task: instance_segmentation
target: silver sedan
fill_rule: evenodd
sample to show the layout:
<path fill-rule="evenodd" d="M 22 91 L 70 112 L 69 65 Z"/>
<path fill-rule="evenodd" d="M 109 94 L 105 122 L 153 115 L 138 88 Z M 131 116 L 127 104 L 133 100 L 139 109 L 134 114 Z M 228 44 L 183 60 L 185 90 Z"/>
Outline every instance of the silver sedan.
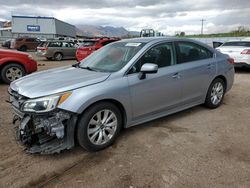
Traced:
<path fill-rule="evenodd" d="M 225 93 L 231 89 L 234 79 L 234 61 L 227 56 L 206 45 L 193 40 L 174 38 L 143 38 L 124 40 L 110 44 L 92 54 L 81 62 L 72 66 L 58 68 L 29 75 L 11 83 L 9 90 L 11 103 L 15 114 L 15 121 L 19 121 L 17 134 L 18 138 L 30 153 L 53 153 L 72 148 L 77 143 L 87 150 L 96 151 L 107 147 L 114 142 L 122 128 L 126 128 L 174 113 L 197 105 L 204 104 L 209 108 L 214 109 L 221 105 Z"/>

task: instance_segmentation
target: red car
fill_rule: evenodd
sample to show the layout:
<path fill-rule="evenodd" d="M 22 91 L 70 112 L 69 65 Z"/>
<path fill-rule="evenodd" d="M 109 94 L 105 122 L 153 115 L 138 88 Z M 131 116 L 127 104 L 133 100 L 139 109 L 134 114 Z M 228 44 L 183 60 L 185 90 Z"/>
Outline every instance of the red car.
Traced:
<path fill-rule="evenodd" d="M 101 38 L 91 39 L 85 40 L 81 43 L 76 52 L 76 57 L 77 61 L 80 61 L 87 57 L 89 55 L 96 50 L 97 50 L 106 45 L 112 42 L 114 42 L 120 40 L 120 38 L 112 38 L 104 37 L 106 38 Z"/>
<path fill-rule="evenodd" d="M 37 63 L 32 57 L 32 56 L 27 53 L 9 50 L 6 50 L 0 49 L 0 79 L 4 82 L 9 84 L 11 82 L 25 75 L 36 71 L 37 69 Z"/>

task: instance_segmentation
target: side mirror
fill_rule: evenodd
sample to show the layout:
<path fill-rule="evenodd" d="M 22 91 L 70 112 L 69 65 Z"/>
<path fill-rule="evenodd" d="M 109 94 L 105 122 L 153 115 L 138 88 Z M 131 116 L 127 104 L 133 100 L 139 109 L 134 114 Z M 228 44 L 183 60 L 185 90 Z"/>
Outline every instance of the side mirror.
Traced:
<path fill-rule="evenodd" d="M 144 64 L 141 68 L 139 75 L 139 79 L 142 80 L 140 79 L 144 79 L 146 78 L 146 74 L 150 74 L 157 73 L 158 71 L 158 65 L 150 63 L 145 63 L 147 64 Z"/>

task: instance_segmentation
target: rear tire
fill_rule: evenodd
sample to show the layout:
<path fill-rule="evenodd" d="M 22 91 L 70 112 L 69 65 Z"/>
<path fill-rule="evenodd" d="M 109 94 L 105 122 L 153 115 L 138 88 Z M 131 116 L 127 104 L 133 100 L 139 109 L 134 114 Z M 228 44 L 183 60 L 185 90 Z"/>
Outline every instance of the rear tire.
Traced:
<path fill-rule="evenodd" d="M 25 75 L 25 71 L 23 67 L 20 65 L 15 63 L 11 63 L 6 65 L 2 68 L 1 73 L 1 77 L 3 81 L 4 82 L 8 84 L 9 84 L 13 81 L 22 77 Z"/>
<path fill-rule="evenodd" d="M 114 142 L 118 136 L 122 126 L 122 118 L 120 110 L 113 104 L 108 102 L 102 102 L 94 105 L 87 109 L 81 117 L 78 124 L 77 133 L 77 139 L 80 146 L 89 151 L 96 151 L 101 150 L 109 146 L 114 143 Z"/>
<path fill-rule="evenodd" d="M 59 61 L 61 61 L 63 57 L 62 53 L 57 52 L 57 53 L 54 54 L 54 60 Z"/>
<path fill-rule="evenodd" d="M 223 100 L 225 92 L 225 82 L 220 78 L 216 78 L 211 84 L 209 87 L 206 98 L 205 102 L 205 106 L 211 109 L 214 109 L 220 106 Z"/>

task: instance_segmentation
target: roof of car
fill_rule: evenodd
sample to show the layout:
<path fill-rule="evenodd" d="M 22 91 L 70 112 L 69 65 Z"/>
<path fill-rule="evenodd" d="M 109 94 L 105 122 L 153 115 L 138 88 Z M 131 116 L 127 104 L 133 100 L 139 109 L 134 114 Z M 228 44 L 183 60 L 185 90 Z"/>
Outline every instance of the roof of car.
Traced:
<path fill-rule="evenodd" d="M 129 42 L 137 42 L 148 43 L 154 41 L 169 40 L 178 39 L 180 38 L 172 37 L 142 37 L 140 38 L 125 39 L 122 41 Z"/>

